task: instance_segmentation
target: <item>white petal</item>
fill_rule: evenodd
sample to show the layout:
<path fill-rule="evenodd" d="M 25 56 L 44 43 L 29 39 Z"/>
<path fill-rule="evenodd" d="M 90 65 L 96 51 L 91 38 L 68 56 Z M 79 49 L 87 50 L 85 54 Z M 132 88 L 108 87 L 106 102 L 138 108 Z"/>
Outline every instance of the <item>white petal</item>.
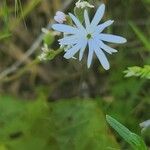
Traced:
<path fill-rule="evenodd" d="M 100 6 L 97 11 L 91 23 L 91 26 L 95 26 L 99 23 L 103 16 L 105 11 L 105 5 L 104 4 L 100 5 Z"/>
<path fill-rule="evenodd" d="M 55 21 L 62 24 L 63 22 L 63 21 L 59 16 L 55 16 L 54 19 Z"/>
<path fill-rule="evenodd" d="M 111 54 L 117 52 L 117 50 L 108 46 L 101 41 L 99 41 L 99 44 L 100 48 L 101 48 L 107 52 L 107 53 Z"/>
<path fill-rule="evenodd" d="M 101 34 L 103 33 L 99 34 L 99 39 L 103 41 L 114 43 L 118 43 L 118 44 L 127 42 L 128 41 L 124 38 L 120 36 L 109 34 Z"/>
<path fill-rule="evenodd" d="M 81 47 L 81 45 L 79 44 L 75 44 L 77 45 L 74 45 L 71 49 L 67 50 L 64 56 L 66 59 L 70 59 L 71 58 L 78 52 Z"/>
<path fill-rule="evenodd" d="M 89 69 L 90 67 L 92 62 L 94 51 L 93 47 L 93 43 L 90 39 L 88 42 L 89 48 L 88 56 L 87 65 Z"/>
<path fill-rule="evenodd" d="M 84 30 L 84 28 L 82 24 L 80 22 L 73 14 L 69 13 L 69 14 L 71 18 L 74 22 L 76 26 L 80 29 Z"/>
<path fill-rule="evenodd" d="M 86 47 L 87 45 L 87 40 L 83 40 L 82 44 L 79 55 L 79 61 L 81 61 Z"/>
<path fill-rule="evenodd" d="M 68 25 L 60 24 L 55 24 L 51 26 L 53 27 L 52 28 L 57 31 L 62 32 L 68 33 L 71 34 L 75 34 L 79 32 L 77 28 L 72 27 Z"/>
<path fill-rule="evenodd" d="M 114 21 L 113 20 L 109 20 L 105 22 L 104 23 L 97 26 L 96 32 L 100 33 L 101 32 L 106 28 L 111 25 Z"/>
<path fill-rule="evenodd" d="M 106 70 L 110 69 L 110 65 L 106 57 L 106 56 L 103 51 L 99 48 L 97 44 L 95 42 L 94 46 L 94 49 L 95 53 L 97 56 L 101 64 L 105 70 Z"/>
<path fill-rule="evenodd" d="M 77 36 L 73 35 L 69 36 L 63 38 L 57 41 L 61 42 L 60 43 L 60 45 L 69 45 L 76 44 L 78 41 Z"/>
<path fill-rule="evenodd" d="M 63 12 L 59 11 L 57 11 L 56 14 L 58 16 L 65 16 L 65 14 Z"/>
<path fill-rule="evenodd" d="M 84 17 L 85 21 L 86 29 L 89 29 L 90 25 L 90 22 L 87 10 L 85 10 L 84 13 Z"/>

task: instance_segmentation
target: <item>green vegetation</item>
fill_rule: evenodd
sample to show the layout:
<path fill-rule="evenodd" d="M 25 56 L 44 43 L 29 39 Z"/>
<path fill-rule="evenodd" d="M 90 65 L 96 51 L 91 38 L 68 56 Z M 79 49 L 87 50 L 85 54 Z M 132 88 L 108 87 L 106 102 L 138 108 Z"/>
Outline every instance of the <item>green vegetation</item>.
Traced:
<path fill-rule="evenodd" d="M 111 127 L 115 129 L 120 135 L 121 136 L 125 139 L 124 140 L 130 144 L 134 150 L 147 150 L 146 146 L 142 138 L 134 133 L 133 133 L 128 129 L 116 120 L 110 116 L 107 115 L 106 118 L 107 122 L 109 123 Z"/>
<path fill-rule="evenodd" d="M 69 61 L 63 59 L 63 50 L 58 47 L 57 39 L 61 37 L 50 29 L 43 37 L 40 30 L 53 22 L 53 17 L 56 11 L 64 8 L 64 12 L 73 11 L 79 16 L 84 13 L 74 9 L 74 2 L 70 1 L 70 5 L 66 7 L 68 0 L 60 1 L 62 0 L 16 0 L 12 2 L 5 0 L 1 0 L 0 3 L 0 90 L 0 150 L 91 150 L 128 150 L 132 149 L 141 150 L 145 150 L 150 147 L 150 136 L 147 130 L 141 132 L 139 124 L 144 121 L 150 119 L 150 79 L 150 19 L 149 15 L 150 11 L 150 0 L 117 0 L 113 1 L 101 0 L 106 3 L 106 13 L 102 22 L 110 18 L 116 22 L 105 32 L 120 35 L 126 37 L 128 41 L 125 45 L 110 45 L 118 50 L 119 52 L 109 57 L 111 68 L 109 71 L 104 71 L 96 58 L 90 70 L 86 68 L 86 58 L 81 63 L 74 59 Z M 45 62 L 40 62 L 37 58 L 41 52 L 42 43 L 48 44 L 50 50 L 47 56 L 50 60 Z M 99 0 L 87 0 L 97 7 L 100 1 Z M 91 9 L 91 17 L 94 13 L 95 9 Z"/>
<path fill-rule="evenodd" d="M 107 149 L 108 145 L 110 147 L 117 148 L 119 147 L 112 135 L 107 133 L 107 128 L 105 119 L 104 115 L 98 106 L 96 102 L 91 100 L 83 101 L 79 99 L 65 100 L 60 101 L 62 102 L 51 103 L 45 102 L 43 99 L 32 102 L 28 102 L 17 100 L 7 96 L 0 96 L 0 122 L 1 126 L 0 135 L 0 146 L 7 150 L 25 150 L 29 149 L 46 150 L 52 149 L 56 150 L 59 149 L 63 150 L 70 149 L 76 150 L 83 149 L 91 149 L 95 150 L 100 149 Z M 109 140 L 109 145 L 107 144 Z"/>

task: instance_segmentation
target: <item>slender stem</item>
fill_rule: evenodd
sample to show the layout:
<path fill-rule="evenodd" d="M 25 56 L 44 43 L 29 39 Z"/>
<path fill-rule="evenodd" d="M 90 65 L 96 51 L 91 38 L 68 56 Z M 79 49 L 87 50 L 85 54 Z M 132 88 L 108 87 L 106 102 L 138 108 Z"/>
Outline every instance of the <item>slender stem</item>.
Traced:
<path fill-rule="evenodd" d="M 26 65 L 19 70 L 18 71 L 16 74 L 9 76 L 3 77 L 5 78 L 0 78 L 0 83 L 5 82 L 10 82 L 10 81 L 18 79 L 18 78 L 24 74 L 34 66 L 42 62 L 37 58 L 35 59 L 30 63 Z M 51 61 L 62 52 L 65 50 L 63 48 L 59 48 L 61 49 L 56 50 L 56 52 L 54 56 L 50 61 Z"/>

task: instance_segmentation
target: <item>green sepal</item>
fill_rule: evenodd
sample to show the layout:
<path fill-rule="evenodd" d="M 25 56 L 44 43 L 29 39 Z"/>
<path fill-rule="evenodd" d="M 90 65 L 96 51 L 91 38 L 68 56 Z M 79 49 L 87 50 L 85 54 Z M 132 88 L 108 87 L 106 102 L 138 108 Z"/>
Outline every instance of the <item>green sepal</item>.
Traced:
<path fill-rule="evenodd" d="M 54 41 L 54 35 L 50 32 L 46 34 L 45 33 L 43 40 L 45 45 L 46 43 L 49 47 Z"/>
<path fill-rule="evenodd" d="M 75 7 L 74 9 L 74 13 L 78 19 L 79 19 L 82 24 L 84 20 L 84 9 Z"/>

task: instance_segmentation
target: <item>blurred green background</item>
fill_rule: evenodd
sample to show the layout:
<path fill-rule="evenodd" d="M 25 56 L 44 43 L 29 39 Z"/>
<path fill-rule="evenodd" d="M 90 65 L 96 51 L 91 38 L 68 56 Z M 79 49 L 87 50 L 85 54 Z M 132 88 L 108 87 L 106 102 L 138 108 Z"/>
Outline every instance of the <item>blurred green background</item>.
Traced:
<path fill-rule="evenodd" d="M 141 135 L 140 123 L 150 118 L 150 80 L 137 77 L 125 78 L 124 71 L 131 66 L 143 66 L 150 63 L 150 0 L 91 0 L 90 2 L 97 8 L 102 2 L 106 4 L 106 12 L 103 21 L 111 18 L 115 23 L 104 32 L 112 33 L 126 37 L 128 41 L 126 44 L 120 46 L 112 45 L 119 51 L 114 55 L 108 56 L 111 66 L 110 71 L 105 71 L 100 65 L 97 59 L 95 59 L 91 68 L 87 70 L 86 63 L 86 56 L 81 63 L 75 60 L 65 60 L 62 53 L 51 61 L 39 63 L 35 60 L 41 52 L 42 41 L 41 28 L 45 27 L 53 22 L 53 17 L 58 10 L 63 10 L 64 12 L 73 11 L 76 1 L 72 0 L 1 0 L 0 3 L 0 150 L 93 150 L 113 150 L 117 149 L 130 150 L 130 146 L 125 142 L 112 130 L 108 126 L 105 119 L 105 115 L 108 114 L 112 116 L 131 130 L 137 134 Z M 148 147 L 150 147 L 150 134 L 146 133 L 142 135 Z M 58 44 L 56 40 L 59 36 L 55 36 L 50 46 L 54 50 L 58 48 Z"/>

